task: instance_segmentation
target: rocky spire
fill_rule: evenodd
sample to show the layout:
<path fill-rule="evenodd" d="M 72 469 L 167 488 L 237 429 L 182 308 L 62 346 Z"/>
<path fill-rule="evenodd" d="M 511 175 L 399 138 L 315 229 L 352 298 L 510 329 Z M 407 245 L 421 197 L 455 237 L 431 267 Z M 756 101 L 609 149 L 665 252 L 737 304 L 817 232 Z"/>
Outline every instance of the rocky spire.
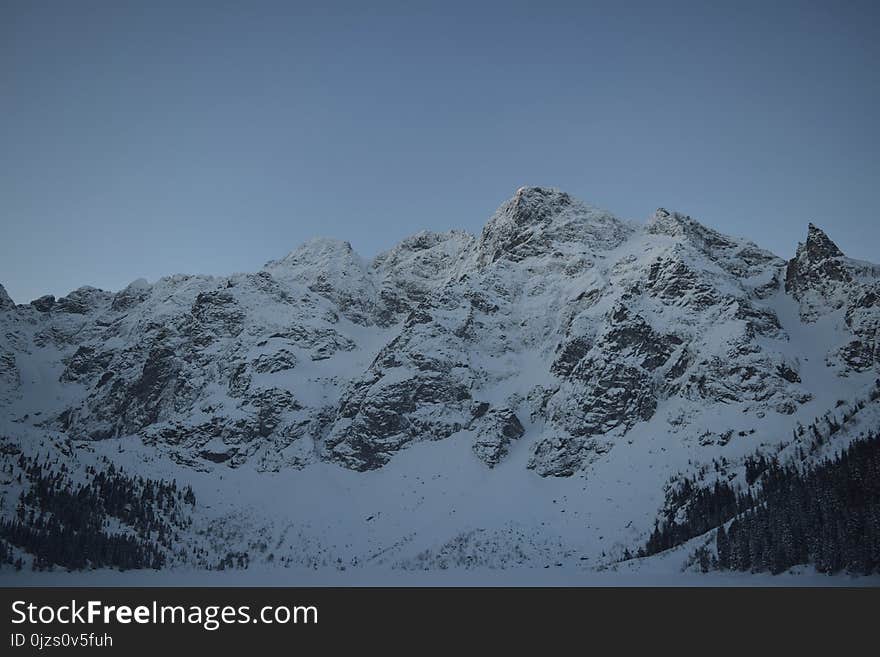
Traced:
<path fill-rule="evenodd" d="M 842 262 L 843 253 L 824 231 L 810 222 L 806 242 L 798 244 L 795 257 L 789 261 L 786 272 L 785 290 L 798 298 L 808 289 L 821 290 L 836 282 L 846 282 L 852 278 Z"/>
<path fill-rule="evenodd" d="M 806 242 L 803 246 L 803 250 L 811 262 L 819 262 L 828 258 L 832 258 L 843 257 L 843 253 L 832 240 L 828 237 L 826 233 L 812 223 L 808 224 L 808 234 Z"/>
<path fill-rule="evenodd" d="M 5 310 L 10 309 L 15 307 L 15 303 L 13 301 L 9 296 L 2 284 L 0 284 L 0 310 Z"/>

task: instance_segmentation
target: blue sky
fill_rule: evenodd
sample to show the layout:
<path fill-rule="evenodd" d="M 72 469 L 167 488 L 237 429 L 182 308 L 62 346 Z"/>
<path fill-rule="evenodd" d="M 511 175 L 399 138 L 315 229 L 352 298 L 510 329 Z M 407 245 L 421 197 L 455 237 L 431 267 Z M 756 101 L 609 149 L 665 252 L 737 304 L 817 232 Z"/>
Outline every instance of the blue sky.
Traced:
<path fill-rule="evenodd" d="M 255 270 L 313 236 L 340 237 L 369 257 L 420 229 L 478 231 L 495 208 L 522 184 L 553 185 L 626 218 L 645 220 L 657 206 L 681 210 L 724 232 L 746 236 L 788 258 L 811 220 L 825 228 L 849 255 L 880 261 L 878 126 L 880 91 L 880 9 L 872 2 L 467 2 L 124 2 L 46 2 L 6 0 L 0 6 L 0 280 L 18 303 L 49 292 L 60 296 L 83 284 L 117 290 L 139 276 L 151 280 L 175 272 L 220 274 Z"/>

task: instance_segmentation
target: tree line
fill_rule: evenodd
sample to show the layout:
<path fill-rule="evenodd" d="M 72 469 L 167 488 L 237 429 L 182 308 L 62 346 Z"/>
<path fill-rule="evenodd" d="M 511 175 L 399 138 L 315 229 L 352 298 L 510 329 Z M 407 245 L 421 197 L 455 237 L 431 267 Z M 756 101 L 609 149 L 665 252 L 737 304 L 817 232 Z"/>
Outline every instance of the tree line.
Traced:
<path fill-rule="evenodd" d="M 175 483 L 129 475 L 110 464 L 104 471 L 88 466 L 85 483 L 72 482 L 64 463 L 57 470 L 48 462 L 19 455 L 19 481 L 23 474 L 29 486 L 21 493 L 14 517 L 0 521 L 0 560 L 12 563 L 12 545 L 33 555 L 33 568 L 39 570 L 57 565 L 70 569 L 109 567 L 124 569 L 162 568 L 166 561 L 166 550 L 171 550 L 179 529 L 187 527 L 191 522 L 187 507 L 195 507 L 195 496 L 190 486 L 180 489 Z M 22 567 L 20 558 L 13 564 Z"/>
<path fill-rule="evenodd" d="M 880 571 L 880 435 L 873 432 L 853 442 L 837 456 L 803 468 L 793 464 L 781 465 L 776 459 L 757 455 L 746 460 L 746 471 L 749 484 L 760 482 L 754 491 L 738 492 L 726 482 L 718 481 L 711 487 L 700 487 L 690 478 L 670 494 L 663 520 L 657 523 L 645 546 L 639 550 L 638 556 L 647 556 L 673 547 L 716 528 L 716 557 L 704 549 L 698 555 L 704 570 L 710 567 L 733 570 L 782 572 L 795 565 L 812 564 L 818 571 L 831 573 L 843 570 L 867 574 Z"/>
<path fill-rule="evenodd" d="M 853 443 L 836 457 L 802 471 L 792 465 L 771 464 L 762 477 L 762 487 L 755 506 L 733 520 L 727 528 L 719 526 L 716 538 L 717 568 L 745 571 L 769 571 L 777 574 L 799 564 L 811 564 L 820 572 L 832 573 L 844 570 L 864 574 L 880 572 L 880 435 L 872 434 Z"/>

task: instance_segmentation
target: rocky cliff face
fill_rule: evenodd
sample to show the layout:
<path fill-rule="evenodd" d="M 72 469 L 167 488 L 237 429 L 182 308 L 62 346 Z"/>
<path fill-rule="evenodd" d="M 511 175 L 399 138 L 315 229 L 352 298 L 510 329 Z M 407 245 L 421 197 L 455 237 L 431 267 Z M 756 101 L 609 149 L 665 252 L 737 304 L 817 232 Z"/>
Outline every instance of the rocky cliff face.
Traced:
<path fill-rule="evenodd" d="M 853 338 L 836 351 L 828 354 L 829 362 L 838 364 L 842 374 L 848 369 L 866 371 L 875 368 L 880 359 L 880 345 L 878 341 L 880 285 L 880 266 L 847 258 L 822 230 L 810 223 L 806 242 L 798 245 L 796 256 L 787 264 L 785 289 L 799 302 L 800 316 L 806 322 L 815 322 L 842 310 L 846 325 Z"/>
<path fill-rule="evenodd" d="M 256 273 L 224 277 L 172 276 L 150 284 L 138 280 L 117 294 L 84 287 L 59 300 L 47 296 L 17 307 L 0 287 L 0 409 L 16 421 L 91 441 L 126 435 L 162 447 L 174 460 L 198 469 L 252 465 L 258 469 L 300 468 L 321 460 L 359 471 L 380 468 L 413 443 L 463 437 L 486 467 L 498 466 L 516 449 L 528 449 L 527 467 L 544 476 L 568 476 L 588 468 L 640 425 L 663 418 L 672 431 L 702 436 L 704 442 L 724 443 L 730 436 L 707 437 L 710 416 L 733 411 L 741 417 L 792 416 L 817 393 L 816 382 L 805 379 L 793 329 L 779 318 L 793 302 L 802 324 L 830 321 L 835 327 L 822 354 L 837 377 L 875 372 L 880 361 L 880 274 L 876 266 L 848 259 L 821 230 L 810 224 L 806 241 L 788 263 L 749 242 L 717 233 L 687 216 L 661 209 L 645 226 L 625 222 L 556 190 L 524 187 L 499 208 L 478 237 L 459 232 L 417 234 L 370 261 L 360 258 L 346 242 L 313 240 Z"/>

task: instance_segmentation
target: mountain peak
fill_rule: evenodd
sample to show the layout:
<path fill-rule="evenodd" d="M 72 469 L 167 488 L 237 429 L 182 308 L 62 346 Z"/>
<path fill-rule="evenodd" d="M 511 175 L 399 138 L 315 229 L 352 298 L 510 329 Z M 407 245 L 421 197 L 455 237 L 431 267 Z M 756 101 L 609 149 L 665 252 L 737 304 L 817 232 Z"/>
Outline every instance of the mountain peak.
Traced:
<path fill-rule="evenodd" d="M 269 261 L 264 268 L 269 270 L 281 268 L 318 265 L 333 260 L 354 261 L 360 261 L 360 257 L 355 252 L 350 242 L 334 238 L 320 237 L 309 239 L 280 259 Z"/>
<path fill-rule="evenodd" d="M 802 302 L 801 315 L 803 319 L 812 321 L 827 308 L 834 309 L 839 308 L 845 300 L 843 290 L 853 280 L 843 253 L 831 239 L 819 228 L 812 223 L 808 223 L 807 241 L 798 245 L 795 257 L 789 261 L 786 271 L 785 290 Z"/>
<path fill-rule="evenodd" d="M 730 246 L 734 244 L 726 237 L 715 231 L 704 226 L 698 221 L 687 215 L 661 207 L 654 212 L 648 224 L 648 232 L 655 234 L 663 234 L 675 237 L 686 237 L 695 239 L 700 242 L 708 241 L 716 245 Z"/>
<path fill-rule="evenodd" d="M 808 234 L 806 242 L 803 246 L 806 254 L 811 261 L 817 262 L 829 258 L 842 257 L 844 254 L 839 248 L 827 235 L 827 234 L 813 223 L 808 223 Z"/>
<path fill-rule="evenodd" d="M 650 231 L 656 233 L 680 234 L 685 230 L 688 224 L 695 223 L 689 216 L 673 211 L 671 211 L 663 207 L 658 207 L 649 220 Z"/>
<path fill-rule="evenodd" d="M 620 243 L 629 229 L 619 219 L 604 211 L 584 203 L 559 189 L 535 186 L 523 186 L 518 189 L 513 196 L 501 205 L 483 229 L 479 239 L 479 263 L 483 265 L 502 259 L 517 261 L 527 257 L 555 251 L 560 244 L 578 242 L 584 247 L 601 249 L 610 248 Z"/>
<path fill-rule="evenodd" d="M 515 194 L 506 204 L 502 205 L 502 210 L 506 206 L 509 211 L 509 215 L 517 225 L 524 225 L 544 222 L 551 217 L 572 204 L 573 199 L 569 194 L 558 189 L 536 186 L 522 186 L 516 190 Z"/>
<path fill-rule="evenodd" d="M 2 284 L 0 284 L 0 310 L 3 310 L 15 307 L 15 303 L 13 301 L 9 296 Z"/>

